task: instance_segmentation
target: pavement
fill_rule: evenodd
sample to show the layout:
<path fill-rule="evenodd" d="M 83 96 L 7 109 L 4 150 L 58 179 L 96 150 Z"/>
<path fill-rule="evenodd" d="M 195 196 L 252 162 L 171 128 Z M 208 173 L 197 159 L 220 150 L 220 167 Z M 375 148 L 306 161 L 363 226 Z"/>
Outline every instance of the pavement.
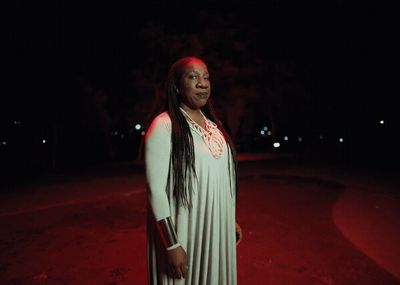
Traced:
<path fill-rule="evenodd" d="M 383 285 L 400 284 L 400 206 L 399 178 L 391 174 L 320 161 L 308 161 L 288 155 L 268 154 L 239 154 L 239 195 L 236 218 L 243 228 L 244 237 L 238 248 L 238 284 L 289 284 L 293 285 L 332 284 Z M 49 175 L 28 183 L 23 183 L 0 193 L 0 284 L 104 284 L 108 285 L 125 284 L 147 284 L 145 251 L 146 209 L 145 182 L 142 162 L 128 162 L 117 166 L 103 166 L 88 170 Z"/>

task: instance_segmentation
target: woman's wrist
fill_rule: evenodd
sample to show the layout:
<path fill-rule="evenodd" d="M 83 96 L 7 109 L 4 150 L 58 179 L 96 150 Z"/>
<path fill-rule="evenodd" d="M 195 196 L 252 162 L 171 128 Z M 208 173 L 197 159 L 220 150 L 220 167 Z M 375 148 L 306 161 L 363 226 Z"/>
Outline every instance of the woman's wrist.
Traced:
<path fill-rule="evenodd" d="M 178 241 L 177 236 L 172 219 L 170 216 L 157 222 L 157 226 L 160 234 L 161 239 L 164 245 L 167 250 L 171 250 L 180 246 L 179 242 Z"/>
<path fill-rule="evenodd" d="M 171 246 L 166 248 L 167 251 L 169 251 L 177 248 L 181 246 L 179 242 L 177 242 L 177 243 Z"/>

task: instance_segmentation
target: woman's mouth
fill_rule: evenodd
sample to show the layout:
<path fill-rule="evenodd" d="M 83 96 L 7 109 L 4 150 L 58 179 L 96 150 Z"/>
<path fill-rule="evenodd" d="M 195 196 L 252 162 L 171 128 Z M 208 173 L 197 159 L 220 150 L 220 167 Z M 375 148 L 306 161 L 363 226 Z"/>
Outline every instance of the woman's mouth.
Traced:
<path fill-rule="evenodd" d="M 200 99 L 207 99 L 208 97 L 208 93 L 206 92 L 199 92 L 201 93 L 196 93 L 196 96 Z"/>

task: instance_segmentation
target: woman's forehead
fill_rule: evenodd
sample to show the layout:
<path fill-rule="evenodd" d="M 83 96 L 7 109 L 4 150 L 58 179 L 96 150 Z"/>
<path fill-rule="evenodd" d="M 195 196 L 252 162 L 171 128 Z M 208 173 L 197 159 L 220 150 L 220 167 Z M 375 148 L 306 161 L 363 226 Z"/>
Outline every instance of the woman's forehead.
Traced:
<path fill-rule="evenodd" d="M 197 72 L 208 73 L 208 71 L 207 67 L 204 62 L 201 61 L 196 59 L 192 59 L 184 66 L 185 72 L 190 72 L 192 71 Z"/>

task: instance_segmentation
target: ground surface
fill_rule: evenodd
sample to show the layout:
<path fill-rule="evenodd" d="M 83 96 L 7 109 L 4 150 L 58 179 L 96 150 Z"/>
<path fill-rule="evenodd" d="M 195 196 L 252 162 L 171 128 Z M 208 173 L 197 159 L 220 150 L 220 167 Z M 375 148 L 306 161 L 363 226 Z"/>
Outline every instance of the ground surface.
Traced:
<path fill-rule="evenodd" d="M 240 191 L 237 212 L 238 221 L 242 227 L 245 236 L 238 248 L 238 284 L 301 285 L 323 284 L 358 285 L 389 285 L 400 284 L 400 199 L 399 184 L 396 177 L 390 178 L 328 164 L 296 162 L 262 157 L 242 156 L 240 167 Z M 145 180 L 141 166 L 127 164 L 120 170 L 103 168 L 99 171 L 61 175 L 1 193 L 0 208 L 0 284 L 57 284 L 86 285 L 146 284 L 146 254 L 145 249 L 146 209 Z"/>

